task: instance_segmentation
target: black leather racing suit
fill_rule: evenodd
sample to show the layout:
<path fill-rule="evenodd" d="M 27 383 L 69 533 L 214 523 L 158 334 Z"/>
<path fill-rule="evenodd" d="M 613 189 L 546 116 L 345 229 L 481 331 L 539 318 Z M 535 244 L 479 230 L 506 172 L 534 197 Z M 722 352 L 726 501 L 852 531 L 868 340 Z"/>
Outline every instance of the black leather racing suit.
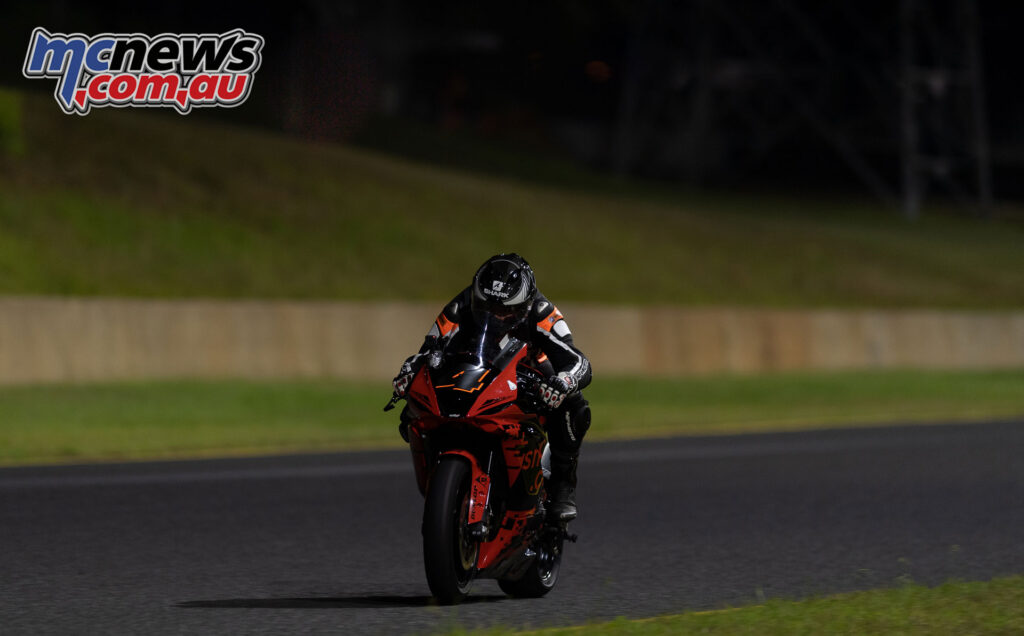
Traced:
<path fill-rule="evenodd" d="M 592 375 L 590 362 L 574 345 L 571 332 L 562 314 L 548 299 L 538 292 L 527 319 L 512 331 L 512 335 L 528 343 L 529 354 L 540 367 L 552 375 L 564 372 L 575 378 L 578 389 L 567 396 L 560 407 L 548 417 L 547 432 L 552 452 L 553 470 L 557 470 L 560 463 L 572 474 L 566 476 L 575 484 L 575 468 L 580 446 L 590 424 L 591 416 L 588 402 L 580 391 L 590 383 Z M 440 347 L 458 331 L 461 324 L 469 324 L 473 319 L 470 305 L 472 289 L 467 287 L 443 308 L 428 333 L 420 352 L 406 360 L 415 369 L 425 354 Z M 408 406 L 402 415 L 403 421 L 408 417 Z"/>

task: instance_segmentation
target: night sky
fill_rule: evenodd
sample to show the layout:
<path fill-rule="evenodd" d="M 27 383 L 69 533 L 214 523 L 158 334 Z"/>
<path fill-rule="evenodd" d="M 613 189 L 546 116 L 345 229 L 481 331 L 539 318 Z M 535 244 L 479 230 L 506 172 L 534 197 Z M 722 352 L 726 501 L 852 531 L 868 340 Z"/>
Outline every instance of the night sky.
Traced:
<path fill-rule="evenodd" d="M 564 158 L 597 170 L 726 187 L 798 184 L 863 189 L 821 124 L 850 141 L 864 160 L 896 188 L 899 162 L 899 3 L 754 2 L 536 2 L 489 6 L 465 3 L 378 2 L 291 2 L 263 12 L 237 12 L 237 6 L 207 3 L 78 5 L 64 2 L 22 3 L 6 9 L 0 48 L 0 83 L 24 90 L 53 91 L 49 82 L 24 79 L 20 73 L 31 29 L 41 25 L 54 32 L 221 32 L 239 27 L 262 34 L 267 42 L 252 98 L 241 109 L 202 116 L 221 117 L 319 139 L 373 142 L 372 125 L 384 117 Z M 979 2 L 984 88 L 997 196 L 1024 197 L 1016 176 L 1024 165 L 1024 124 L 1018 39 L 1024 20 L 1024 3 L 994 0 Z M 920 22 L 917 56 L 922 69 L 962 67 L 958 1 L 930 2 Z M 923 147 L 968 151 L 969 92 L 954 83 L 936 103 L 921 102 Z"/>

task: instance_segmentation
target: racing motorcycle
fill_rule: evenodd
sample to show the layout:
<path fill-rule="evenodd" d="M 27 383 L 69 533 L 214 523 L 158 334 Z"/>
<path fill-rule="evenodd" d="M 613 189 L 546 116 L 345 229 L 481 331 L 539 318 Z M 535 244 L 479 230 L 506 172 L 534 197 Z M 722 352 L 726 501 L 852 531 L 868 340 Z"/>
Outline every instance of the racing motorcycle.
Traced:
<path fill-rule="evenodd" d="M 548 520 L 544 509 L 548 501 L 545 485 L 551 473 L 545 428 L 545 410 L 537 392 L 545 373 L 531 365 L 526 342 L 505 334 L 485 320 L 457 332 L 443 350 L 432 352 L 411 381 L 405 396 L 412 416 L 407 433 L 419 489 L 425 498 L 422 527 L 425 572 L 430 590 L 441 605 L 463 601 L 474 579 L 493 578 L 505 593 L 515 597 L 540 597 L 551 591 L 557 580 L 565 541 L 576 542 L 564 522 Z M 400 398 L 396 393 L 384 410 L 390 410 Z"/>

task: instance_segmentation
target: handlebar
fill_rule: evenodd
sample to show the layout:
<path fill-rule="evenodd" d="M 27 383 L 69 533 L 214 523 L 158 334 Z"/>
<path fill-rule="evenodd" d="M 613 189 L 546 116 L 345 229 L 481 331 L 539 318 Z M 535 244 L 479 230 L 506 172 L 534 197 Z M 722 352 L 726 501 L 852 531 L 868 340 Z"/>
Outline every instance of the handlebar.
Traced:
<path fill-rule="evenodd" d="M 391 398 L 389 402 L 387 403 L 383 409 L 384 413 L 391 410 L 394 409 L 396 404 L 402 397 L 395 393 Z"/>

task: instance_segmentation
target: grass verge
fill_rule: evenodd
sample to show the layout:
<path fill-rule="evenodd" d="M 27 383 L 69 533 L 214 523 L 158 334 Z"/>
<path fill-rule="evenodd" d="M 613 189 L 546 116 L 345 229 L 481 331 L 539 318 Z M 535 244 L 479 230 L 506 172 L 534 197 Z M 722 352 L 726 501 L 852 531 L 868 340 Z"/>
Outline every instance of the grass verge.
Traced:
<path fill-rule="evenodd" d="M 932 588 L 916 585 L 838 595 L 801 601 L 773 600 L 760 605 L 705 612 L 697 612 L 636 620 L 619 619 L 609 622 L 576 627 L 548 629 L 527 632 L 499 629 L 469 632 L 477 636 L 527 633 L 539 636 L 610 634 L 648 635 L 677 634 L 755 634 L 759 635 L 830 634 L 910 634 L 914 635 L 985 634 L 1024 634 L 1024 577 L 1014 576 L 983 582 L 951 582 Z"/>
<path fill-rule="evenodd" d="M 390 394 L 389 383 L 216 381 L 178 381 L 170 382 L 0 388 L 0 464 L 301 452 L 400 446 L 396 412 L 385 414 L 380 410 Z M 723 434 L 906 422 L 930 422 L 1024 415 L 1024 370 L 936 372 L 900 371 L 670 379 L 602 378 L 585 391 L 595 412 L 589 440 L 685 434 Z"/>

